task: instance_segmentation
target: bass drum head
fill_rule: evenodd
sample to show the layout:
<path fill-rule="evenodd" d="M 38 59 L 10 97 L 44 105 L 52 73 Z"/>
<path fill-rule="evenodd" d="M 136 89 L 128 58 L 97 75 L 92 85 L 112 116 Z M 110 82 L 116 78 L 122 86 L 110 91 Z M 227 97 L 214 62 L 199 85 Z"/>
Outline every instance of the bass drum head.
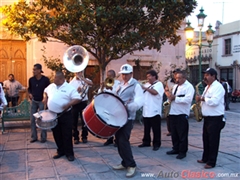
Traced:
<path fill-rule="evenodd" d="M 97 95 L 94 99 L 94 107 L 95 111 L 99 118 L 107 124 L 115 127 L 121 127 L 126 124 L 128 118 L 128 114 L 126 109 L 121 99 L 118 97 L 110 93 L 105 92 Z"/>

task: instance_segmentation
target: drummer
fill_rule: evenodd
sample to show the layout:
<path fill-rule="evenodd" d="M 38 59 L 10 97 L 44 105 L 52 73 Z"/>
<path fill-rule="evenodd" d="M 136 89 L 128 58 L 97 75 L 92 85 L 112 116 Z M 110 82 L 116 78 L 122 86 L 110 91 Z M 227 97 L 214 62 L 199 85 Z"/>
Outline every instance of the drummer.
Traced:
<path fill-rule="evenodd" d="M 69 161 L 74 161 L 74 156 L 72 138 L 72 128 L 73 120 L 72 116 L 71 111 L 72 106 L 80 102 L 81 99 L 76 89 L 70 85 L 65 81 L 65 78 L 63 72 L 56 72 L 54 80 L 54 83 L 50 84 L 44 91 L 44 97 L 43 102 L 45 105 L 47 104 L 49 110 L 54 112 L 57 113 L 58 117 L 58 123 L 56 127 L 52 129 L 54 139 L 56 143 L 58 150 L 57 148 L 57 152 L 53 157 L 53 159 L 57 159 L 65 155 Z"/>
<path fill-rule="evenodd" d="M 107 78 L 109 78 L 114 79 L 114 83 L 112 87 L 107 86 L 105 83 L 106 82 L 103 82 L 101 88 L 99 88 L 98 93 L 105 92 L 113 93 L 116 92 L 116 88 L 120 85 L 120 81 L 116 79 L 114 78 L 116 78 L 116 74 L 114 70 L 108 70 L 107 73 Z M 114 136 L 110 137 L 104 144 L 104 146 L 106 146 L 110 144 L 113 144 Z"/>
<path fill-rule="evenodd" d="M 133 123 L 136 115 L 136 111 L 142 107 L 143 105 L 143 91 L 140 85 L 137 80 L 132 77 L 133 75 L 133 70 L 132 66 L 128 64 L 123 64 L 125 65 L 122 65 L 119 73 L 121 74 L 123 80 L 117 89 L 116 93 L 123 101 L 128 111 L 128 120 L 126 124 L 117 131 L 115 135 L 116 139 L 116 143 L 118 148 L 118 152 L 122 160 L 121 164 L 114 166 L 113 167 L 114 170 L 120 170 L 127 169 L 126 177 L 132 177 L 135 175 L 136 171 L 136 164 L 134 159 L 133 158 L 132 152 L 129 140 L 130 138 L 131 131 L 133 127 Z"/>

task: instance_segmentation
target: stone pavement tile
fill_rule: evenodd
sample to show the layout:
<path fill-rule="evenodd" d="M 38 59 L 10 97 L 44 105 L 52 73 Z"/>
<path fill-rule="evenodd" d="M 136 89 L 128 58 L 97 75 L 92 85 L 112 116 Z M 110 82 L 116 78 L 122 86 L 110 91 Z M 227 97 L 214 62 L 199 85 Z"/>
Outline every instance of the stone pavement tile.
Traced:
<path fill-rule="evenodd" d="M 108 171 L 106 172 L 90 173 L 88 173 L 88 177 L 89 176 L 91 180 L 118 180 L 123 179 L 111 171 Z"/>
<path fill-rule="evenodd" d="M 91 180 L 87 174 L 83 173 L 79 173 L 78 175 L 63 175 L 59 177 L 59 180 Z"/>
<path fill-rule="evenodd" d="M 75 159 L 75 160 L 70 162 L 70 160 L 69 162 L 65 156 L 61 157 L 63 158 L 58 159 L 54 159 L 54 164 L 57 174 L 60 176 L 72 175 L 76 176 L 84 172 L 82 166 L 78 160 L 79 159 Z"/>
<path fill-rule="evenodd" d="M 13 162 L 17 164 L 20 163 L 25 163 L 26 161 L 26 151 L 24 150 L 21 150 L 17 151 L 5 151 L 3 155 L 1 160 L 1 164 L 4 164 L 13 163 Z"/>
<path fill-rule="evenodd" d="M 31 149 L 27 151 L 28 155 L 28 162 L 38 161 L 49 160 L 49 157 L 47 149 Z"/>
<path fill-rule="evenodd" d="M 25 140 L 21 140 L 17 141 L 9 141 L 5 142 L 4 149 L 5 150 L 16 150 L 25 149 L 26 148 L 26 144 Z"/>
<path fill-rule="evenodd" d="M 81 165 L 85 165 L 99 163 L 103 163 L 102 158 L 98 156 L 94 156 L 92 157 L 86 157 L 78 158 L 78 162 L 79 161 Z"/>
<path fill-rule="evenodd" d="M 25 180 L 26 178 L 26 173 L 24 172 L 12 172 L 8 173 L 0 173 L 0 179 L 3 180 Z"/>
<path fill-rule="evenodd" d="M 89 148 L 74 148 L 74 155 L 75 157 L 80 159 L 84 157 L 95 157 L 99 155 L 97 152 Z"/>
<path fill-rule="evenodd" d="M 56 176 L 52 162 L 49 160 L 45 160 L 47 161 L 30 162 L 28 162 L 28 175 L 29 179 L 37 178 L 41 179 L 39 178 L 51 178 Z"/>
<path fill-rule="evenodd" d="M 108 171 L 108 170 L 111 168 L 102 161 L 95 161 L 97 162 L 83 165 L 83 167 L 87 173 L 100 173 Z"/>
<path fill-rule="evenodd" d="M 118 154 L 117 148 L 113 146 L 103 146 L 99 147 L 93 147 L 92 150 L 93 150 L 99 154 L 101 156 L 112 154 Z"/>
<path fill-rule="evenodd" d="M 2 163 L 1 164 L 1 169 L 0 173 L 5 173 L 20 172 L 26 172 L 26 163 L 24 162 L 20 162 L 12 161 L 14 162 Z"/>
<path fill-rule="evenodd" d="M 28 180 L 58 180 L 58 178 L 52 177 L 48 178 L 33 178 Z"/>
<path fill-rule="evenodd" d="M 16 133 L 11 133 L 9 136 L 8 141 L 14 141 L 21 140 L 25 141 L 26 139 L 26 134 L 24 133 L 18 132 L 14 132 Z"/>

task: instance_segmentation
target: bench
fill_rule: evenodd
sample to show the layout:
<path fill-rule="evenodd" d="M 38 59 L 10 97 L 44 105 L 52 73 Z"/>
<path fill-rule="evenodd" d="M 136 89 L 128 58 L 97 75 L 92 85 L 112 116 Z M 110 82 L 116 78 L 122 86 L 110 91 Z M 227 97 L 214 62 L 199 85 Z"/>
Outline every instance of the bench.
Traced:
<path fill-rule="evenodd" d="M 2 110 L 2 132 L 3 134 L 5 129 L 4 125 L 4 122 L 11 121 L 23 121 L 27 120 L 30 121 L 30 102 L 25 99 L 17 106 L 13 107 L 7 107 Z"/>

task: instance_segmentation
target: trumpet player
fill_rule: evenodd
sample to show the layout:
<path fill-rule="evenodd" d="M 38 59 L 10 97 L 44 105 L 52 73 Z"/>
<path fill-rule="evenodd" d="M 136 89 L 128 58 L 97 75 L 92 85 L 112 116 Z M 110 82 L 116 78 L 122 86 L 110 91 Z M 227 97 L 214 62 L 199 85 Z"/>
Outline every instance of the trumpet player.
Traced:
<path fill-rule="evenodd" d="M 163 96 L 164 90 L 163 85 L 162 83 L 158 81 L 158 75 L 156 71 L 154 70 L 149 70 L 147 73 L 147 77 L 148 83 L 142 85 L 142 87 L 144 91 L 144 100 L 143 111 L 144 131 L 144 135 L 142 140 L 142 144 L 141 144 L 137 147 L 145 147 L 150 146 L 151 142 L 151 137 L 150 132 L 152 128 L 153 134 L 153 140 L 152 142 L 153 150 L 156 151 L 160 148 L 161 144 L 161 118 L 162 106 L 160 106 L 162 103 Z"/>
<path fill-rule="evenodd" d="M 175 80 L 175 84 L 171 93 L 170 91 L 165 91 L 167 98 L 171 101 L 171 105 L 169 114 L 171 130 L 171 135 L 173 147 L 171 151 L 170 151 L 165 152 L 169 155 L 178 154 L 176 157 L 178 159 L 182 159 L 186 157 L 186 154 L 188 150 L 188 129 L 189 131 L 188 117 L 190 113 L 190 108 L 194 93 L 194 89 L 192 85 L 187 81 L 185 71 L 178 71 L 180 72 L 176 72 Z"/>
<path fill-rule="evenodd" d="M 111 87 L 110 84 L 109 86 L 107 82 L 103 82 L 100 89 L 99 89 L 98 93 L 103 92 L 109 92 L 114 94 L 115 91 L 116 93 L 116 88 L 120 85 L 120 81 L 116 79 L 115 80 L 116 74 L 114 70 L 108 70 L 107 73 L 107 79 L 113 80 L 114 82 L 113 81 Z M 113 144 L 114 140 L 114 136 L 113 136 L 108 139 L 107 140 L 104 144 L 104 146 L 106 146 L 110 144 Z M 116 144 L 115 145 L 116 147 Z"/>
<path fill-rule="evenodd" d="M 76 73 L 75 72 L 75 77 L 71 80 L 69 84 L 76 88 L 78 92 L 80 97 L 81 97 L 81 101 L 77 104 L 74 105 L 71 111 L 72 112 L 73 120 L 73 133 L 72 135 L 74 139 L 74 144 L 79 144 L 80 142 L 78 127 L 78 123 L 79 115 L 80 114 L 81 121 L 82 127 L 81 139 L 83 143 L 87 143 L 87 139 L 88 133 L 87 127 L 85 127 L 85 123 L 84 123 L 82 115 L 82 111 L 84 110 L 87 105 L 88 101 L 88 88 L 93 85 L 93 82 L 89 79 L 84 77 L 83 71 L 81 71 Z"/>
<path fill-rule="evenodd" d="M 207 85 L 204 91 L 202 96 L 196 96 L 196 101 L 201 101 L 202 107 L 202 114 L 204 119 L 203 130 L 203 136 L 202 134 L 203 142 L 203 152 L 201 160 L 197 160 L 198 163 L 203 163 L 205 164 L 204 168 L 209 169 L 215 167 L 217 159 L 218 152 L 220 139 L 220 134 L 225 125 L 224 110 L 224 99 L 225 91 L 223 87 L 217 80 L 217 72 L 216 70 L 212 68 L 208 68 L 204 73 L 204 81 Z"/>

